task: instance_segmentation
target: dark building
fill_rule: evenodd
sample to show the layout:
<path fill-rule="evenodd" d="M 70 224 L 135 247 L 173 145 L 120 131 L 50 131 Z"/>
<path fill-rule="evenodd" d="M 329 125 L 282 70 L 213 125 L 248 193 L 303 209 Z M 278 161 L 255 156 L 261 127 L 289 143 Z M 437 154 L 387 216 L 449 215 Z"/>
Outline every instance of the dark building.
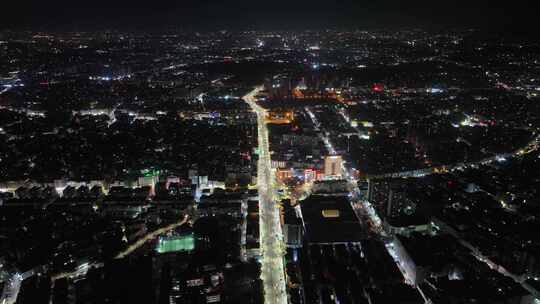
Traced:
<path fill-rule="evenodd" d="M 290 200 L 283 201 L 281 206 L 282 208 L 281 212 L 283 227 L 283 235 L 287 246 L 291 248 L 298 248 L 302 246 L 302 235 L 303 237 L 302 228 L 302 220 L 298 216 L 296 209 L 290 204 Z"/>
<path fill-rule="evenodd" d="M 328 244 L 349 243 L 354 243 L 358 242 L 364 238 L 365 234 L 351 206 L 347 196 L 335 196 L 313 195 L 300 202 L 303 225 L 305 236 L 308 243 Z"/>

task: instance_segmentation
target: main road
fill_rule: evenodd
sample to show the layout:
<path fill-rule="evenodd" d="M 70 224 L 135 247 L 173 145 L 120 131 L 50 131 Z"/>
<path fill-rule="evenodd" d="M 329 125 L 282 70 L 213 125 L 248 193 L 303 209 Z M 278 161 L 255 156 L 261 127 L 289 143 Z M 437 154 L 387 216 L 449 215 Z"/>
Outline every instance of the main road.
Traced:
<path fill-rule="evenodd" d="M 260 241 L 263 258 L 262 259 L 262 267 L 261 278 L 263 282 L 265 302 L 267 304 L 284 304 L 288 303 L 287 296 L 284 267 L 283 262 L 283 239 L 282 230 L 279 217 L 279 210 L 276 203 L 275 198 L 276 189 L 273 174 L 271 168 L 271 162 L 269 149 L 268 130 L 265 122 L 266 110 L 256 103 L 256 97 L 263 88 L 259 86 L 243 97 L 244 100 L 257 115 L 258 133 L 258 145 L 259 155 L 257 177 L 257 182 L 259 194 L 260 226 Z"/>

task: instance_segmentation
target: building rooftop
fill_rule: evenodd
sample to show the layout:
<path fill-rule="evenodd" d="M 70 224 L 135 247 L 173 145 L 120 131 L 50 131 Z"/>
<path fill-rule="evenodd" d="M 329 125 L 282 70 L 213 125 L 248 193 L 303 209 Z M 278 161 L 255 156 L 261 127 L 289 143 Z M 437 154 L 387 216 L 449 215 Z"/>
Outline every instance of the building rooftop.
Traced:
<path fill-rule="evenodd" d="M 364 233 L 363 229 L 355 215 L 347 196 L 328 196 L 312 195 L 301 202 L 301 208 L 304 227 L 307 238 L 310 243 L 339 243 L 358 242 L 364 238 Z"/>

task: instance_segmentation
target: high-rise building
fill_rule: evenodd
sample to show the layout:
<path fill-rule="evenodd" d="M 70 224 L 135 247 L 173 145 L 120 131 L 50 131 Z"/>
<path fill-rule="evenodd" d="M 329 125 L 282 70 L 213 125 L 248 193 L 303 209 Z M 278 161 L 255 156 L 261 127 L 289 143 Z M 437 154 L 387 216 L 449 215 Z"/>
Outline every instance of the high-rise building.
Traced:
<path fill-rule="evenodd" d="M 368 199 L 377 210 L 381 216 L 394 218 L 403 215 L 409 215 L 414 213 L 416 205 L 408 198 L 401 182 L 397 181 L 369 181 L 368 188 Z"/>
<path fill-rule="evenodd" d="M 266 119 L 267 123 L 278 124 L 289 124 L 294 121 L 294 114 L 292 111 L 286 110 L 273 110 L 268 112 Z"/>
<path fill-rule="evenodd" d="M 342 176 L 342 156 L 333 155 L 331 156 L 327 156 L 325 159 L 325 165 L 324 170 L 325 176 L 326 178 L 335 179 L 340 179 Z"/>
<path fill-rule="evenodd" d="M 304 181 L 308 183 L 311 182 L 315 181 L 317 177 L 317 173 L 316 170 L 312 169 L 306 169 L 304 172 Z"/>
<path fill-rule="evenodd" d="M 155 185 L 157 184 L 158 180 L 158 176 L 154 176 L 153 175 L 149 176 L 143 176 L 138 178 L 138 186 L 141 187 L 150 187 L 150 195 L 153 196 L 155 195 Z"/>

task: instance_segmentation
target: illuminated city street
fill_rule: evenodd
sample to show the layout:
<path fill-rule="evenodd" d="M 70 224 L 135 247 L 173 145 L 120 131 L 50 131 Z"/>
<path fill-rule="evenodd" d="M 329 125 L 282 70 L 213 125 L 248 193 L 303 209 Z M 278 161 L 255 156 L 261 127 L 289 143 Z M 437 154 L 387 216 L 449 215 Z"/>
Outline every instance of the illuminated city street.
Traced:
<path fill-rule="evenodd" d="M 19 294 L 23 281 L 35 275 L 37 271 L 33 269 L 30 270 L 23 273 L 14 273 L 7 281 L 4 287 L 0 296 L 0 304 L 13 304 L 17 303 L 17 298 Z"/>
<path fill-rule="evenodd" d="M 119 259 L 124 258 L 136 250 L 141 247 L 146 243 L 156 238 L 160 235 L 164 234 L 175 229 L 176 228 L 181 226 L 188 222 L 189 216 L 186 214 L 183 218 L 176 223 L 167 226 L 159 229 L 148 234 L 138 240 L 116 256 L 115 258 Z"/>
<path fill-rule="evenodd" d="M 265 123 L 266 112 L 263 108 L 256 104 L 256 96 L 263 87 L 258 87 L 244 97 L 244 99 L 257 114 L 258 130 L 258 146 L 259 151 L 258 172 L 258 181 L 260 213 L 260 237 L 261 249 L 263 257 L 262 268 L 262 278 L 264 286 L 264 293 L 265 303 L 272 303 L 283 304 L 287 303 L 287 298 L 282 255 L 282 230 L 279 218 L 279 210 L 275 202 L 274 196 L 276 190 L 271 167 L 268 138 L 268 130 Z"/>
<path fill-rule="evenodd" d="M 0 303 L 5 304 L 15 304 L 17 300 L 17 297 L 19 293 L 22 281 L 23 281 L 22 276 L 18 273 L 15 274 L 9 278 L 3 289 L 2 295 L 1 295 L 0 299 Z"/>

